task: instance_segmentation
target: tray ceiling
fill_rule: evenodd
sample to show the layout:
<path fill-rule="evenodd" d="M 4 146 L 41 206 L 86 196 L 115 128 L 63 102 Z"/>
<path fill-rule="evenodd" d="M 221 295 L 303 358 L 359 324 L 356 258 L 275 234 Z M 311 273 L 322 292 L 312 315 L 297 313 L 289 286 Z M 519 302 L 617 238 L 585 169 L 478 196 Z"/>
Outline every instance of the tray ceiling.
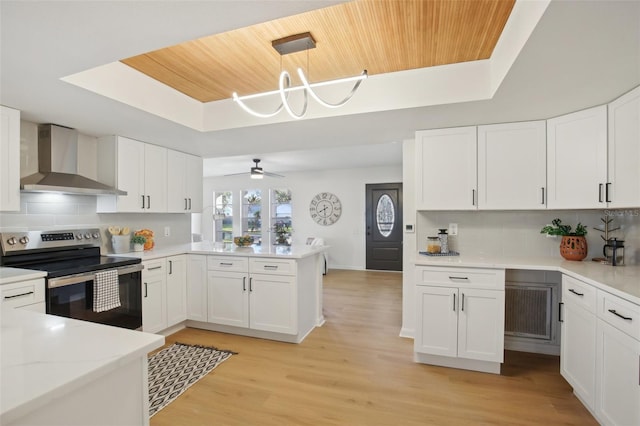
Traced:
<path fill-rule="evenodd" d="M 436 0 L 361 0 L 312 11 L 190 41 L 121 60 L 125 64 L 200 102 L 207 102 L 228 99 L 234 91 L 244 95 L 277 89 L 277 77 L 283 68 L 293 73 L 297 67 L 303 68 L 312 82 L 321 81 L 356 75 L 366 68 L 371 75 L 486 59 L 490 58 L 516 0 L 472 0 L 466 1 Z M 271 41 L 302 32 L 311 32 L 318 47 L 309 51 L 280 56 L 271 45 Z"/>

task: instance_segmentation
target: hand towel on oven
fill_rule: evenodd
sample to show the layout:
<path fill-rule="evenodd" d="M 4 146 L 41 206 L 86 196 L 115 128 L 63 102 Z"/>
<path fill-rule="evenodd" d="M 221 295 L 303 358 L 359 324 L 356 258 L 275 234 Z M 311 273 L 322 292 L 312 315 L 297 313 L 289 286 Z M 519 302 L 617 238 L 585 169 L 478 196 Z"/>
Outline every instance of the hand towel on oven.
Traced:
<path fill-rule="evenodd" d="M 93 309 L 94 312 L 104 312 L 121 306 L 119 291 L 119 286 L 118 271 L 115 269 L 98 272 L 95 275 L 94 286 Z"/>

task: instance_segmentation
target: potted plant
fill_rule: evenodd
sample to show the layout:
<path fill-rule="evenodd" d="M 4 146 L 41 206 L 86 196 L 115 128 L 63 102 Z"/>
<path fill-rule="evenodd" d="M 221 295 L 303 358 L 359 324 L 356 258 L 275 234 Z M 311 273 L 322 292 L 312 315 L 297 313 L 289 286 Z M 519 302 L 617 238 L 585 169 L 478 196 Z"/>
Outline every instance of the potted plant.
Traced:
<path fill-rule="evenodd" d="M 134 251 L 139 252 L 144 250 L 144 245 L 147 241 L 146 237 L 142 235 L 135 235 L 131 237 L 131 242 L 133 245 Z"/>
<path fill-rule="evenodd" d="M 585 236 L 587 233 L 587 228 L 580 223 L 579 222 L 573 232 L 571 225 L 563 225 L 561 219 L 557 218 L 552 221 L 552 225 L 545 225 L 540 232 L 549 235 L 558 235 L 563 236 L 560 245 L 560 253 L 562 257 L 568 260 L 582 261 L 587 255 L 588 250 L 587 243 Z"/>
<path fill-rule="evenodd" d="M 291 245 L 290 240 L 292 228 L 289 224 L 283 221 L 278 221 L 273 225 L 273 229 L 276 234 L 276 245 Z"/>

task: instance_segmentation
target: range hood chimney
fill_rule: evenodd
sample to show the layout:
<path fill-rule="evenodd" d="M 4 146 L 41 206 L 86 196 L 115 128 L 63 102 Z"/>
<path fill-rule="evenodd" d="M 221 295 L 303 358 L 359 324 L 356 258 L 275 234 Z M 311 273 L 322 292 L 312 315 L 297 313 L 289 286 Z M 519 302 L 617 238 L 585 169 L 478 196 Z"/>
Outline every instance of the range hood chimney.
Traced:
<path fill-rule="evenodd" d="M 21 179 L 20 187 L 23 192 L 53 192 L 90 195 L 126 195 L 128 193 L 77 174 L 77 163 L 78 135 L 77 130 L 51 124 L 40 124 L 38 128 L 38 166 L 39 172 Z"/>

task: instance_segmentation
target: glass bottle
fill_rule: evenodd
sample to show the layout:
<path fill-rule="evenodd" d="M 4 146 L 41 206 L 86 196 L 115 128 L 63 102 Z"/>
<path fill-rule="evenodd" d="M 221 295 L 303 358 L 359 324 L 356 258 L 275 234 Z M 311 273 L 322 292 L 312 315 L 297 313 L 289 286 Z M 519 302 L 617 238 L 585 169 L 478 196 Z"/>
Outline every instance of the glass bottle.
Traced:
<path fill-rule="evenodd" d="M 440 241 L 439 237 L 435 236 L 428 236 L 427 239 L 427 253 L 434 254 L 440 253 L 441 250 Z"/>
<path fill-rule="evenodd" d="M 448 238 L 447 229 L 439 229 L 438 237 L 440 242 L 440 252 L 444 254 L 445 254 L 449 253 L 448 242 Z"/>

